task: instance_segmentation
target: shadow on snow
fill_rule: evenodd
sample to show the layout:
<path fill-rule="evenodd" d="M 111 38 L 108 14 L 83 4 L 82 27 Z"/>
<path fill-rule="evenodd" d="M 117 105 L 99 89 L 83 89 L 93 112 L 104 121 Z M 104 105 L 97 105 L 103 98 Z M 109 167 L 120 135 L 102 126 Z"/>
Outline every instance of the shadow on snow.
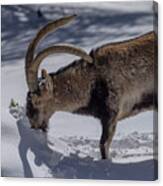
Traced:
<path fill-rule="evenodd" d="M 52 177 L 59 178 L 63 178 L 70 179 L 74 178 L 83 179 L 89 179 L 118 180 L 154 180 L 157 176 L 157 160 L 150 160 L 134 163 L 127 163 L 123 164 L 117 163 L 113 163 L 108 160 L 101 160 L 95 161 L 90 157 L 81 158 L 76 154 L 71 154 L 67 157 L 65 157 L 60 153 L 53 151 L 49 148 L 47 138 L 45 133 L 38 131 L 30 129 L 28 119 L 24 116 L 17 121 L 17 125 L 20 136 L 19 151 L 20 157 L 22 162 L 24 173 L 24 177 L 34 177 L 27 155 L 28 150 L 32 151 L 35 157 L 35 165 L 40 166 L 43 164 L 48 167 L 50 173 Z"/>

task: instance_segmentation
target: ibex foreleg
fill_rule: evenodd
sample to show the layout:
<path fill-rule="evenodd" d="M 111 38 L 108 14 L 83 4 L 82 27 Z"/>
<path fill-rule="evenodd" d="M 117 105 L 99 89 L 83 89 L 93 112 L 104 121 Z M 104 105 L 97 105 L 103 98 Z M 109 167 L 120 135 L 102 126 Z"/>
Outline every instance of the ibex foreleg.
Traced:
<path fill-rule="evenodd" d="M 116 128 L 117 121 L 118 115 L 118 101 L 117 97 L 118 98 L 117 94 L 113 91 L 110 91 L 109 90 L 107 99 L 105 100 L 106 102 L 106 106 L 105 110 L 103 110 L 105 114 L 102 115 L 101 119 L 102 129 L 102 133 L 100 141 L 100 147 L 101 155 L 102 159 L 106 159 L 109 158 L 109 151 L 113 136 L 114 136 Z"/>
<path fill-rule="evenodd" d="M 102 159 L 107 159 L 109 156 L 109 149 L 112 141 L 113 135 L 114 137 L 117 122 L 116 121 L 116 116 L 118 116 L 114 113 L 110 113 L 109 115 L 113 115 L 108 119 L 104 119 L 101 121 L 102 125 L 102 133 L 100 141 L 100 147 L 101 155 Z"/>

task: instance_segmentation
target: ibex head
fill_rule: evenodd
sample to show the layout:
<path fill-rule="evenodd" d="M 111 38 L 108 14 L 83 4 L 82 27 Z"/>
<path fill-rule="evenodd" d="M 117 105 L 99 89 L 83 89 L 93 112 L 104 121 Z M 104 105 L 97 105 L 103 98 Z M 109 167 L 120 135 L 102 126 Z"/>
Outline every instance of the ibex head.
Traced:
<path fill-rule="evenodd" d="M 32 128 L 39 128 L 45 131 L 50 117 L 54 112 L 55 110 L 54 84 L 56 83 L 53 78 L 54 77 L 47 73 L 47 71 L 43 69 L 41 73 L 41 77 L 42 78 L 38 79 L 38 70 L 40 65 L 44 58 L 52 54 L 57 53 L 67 53 L 75 55 L 80 57 L 85 61 L 91 63 L 92 59 L 86 52 L 81 49 L 74 46 L 65 44 L 63 45 L 55 45 L 45 49 L 38 54 L 34 58 L 34 52 L 37 45 L 40 40 L 47 35 L 50 31 L 55 30 L 73 20 L 76 16 L 75 15 L 62 18 L 56 21 L 50 23 L 43 27 L 37 34 L 30 44 L 27 51 L 25 67 L 27 84 L 29 90 L 27 96 L 27 109 L 26 107 L 27 115 L 28 117 Z"/>

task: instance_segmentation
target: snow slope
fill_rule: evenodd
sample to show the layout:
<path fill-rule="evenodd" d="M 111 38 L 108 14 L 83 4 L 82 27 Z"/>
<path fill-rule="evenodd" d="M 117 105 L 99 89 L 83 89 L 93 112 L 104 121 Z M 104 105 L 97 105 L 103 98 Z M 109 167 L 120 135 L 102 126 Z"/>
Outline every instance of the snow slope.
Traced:
<path fill-rule="evenodd" d="M 112 160 L 100 160 L 100 157 L 98 145 L 101 132 L 100 124 L 98 120 L 92 117 L 88 117 L 62 112 L 58 112 L 51 118 L 47 134 L 30 129 L 28 120 L 25 115 L 25 103 L 27 88 L 25 81 L 24 66 L 24 56 L 29 42 L 40 26 L 51 20 L 56 19 L 64 15 L 76 13 L 78 17 L 72 27 L 66 27 L 49 36 L 42 42 L 41 47 L 47 46 L 56 42 L 68 42 L 76 44 L 83 47 L 89 52 L 92 47 L 100 46 L 102 44 L 134 37 L 147 32 L 153 29 L 152 24 L 153 20 L 151 12 L 152 6 L 151 2 L 123 4 L 110 3 L 104 3 L 97 4 L 62 4 L 41 6 L 41 5 L 29 6 L 2 6 L 2 67 L 1 71 L 2 77 L 1 129 L 2 139 L 2 151 L 1 155 L 2 163 L 2 176 L 39 177 L 98 179 L 126 179 L 153 180 L 156 175 L 157 159 L 156 161 L 157 134 L 153 124 L 153 112 L 147 112 L 118 123 L 118 127 L 111 148 L 111 154 Z M 42 66 L 51 71 L 55 71 L 61 67 L 71 63 L 74 57 L 66 55 L 57 55 L 53 64 L 54 57 L 49 57 Z M 20 105 L 9 109 L 10 102 L 13 97 Z M 44 17 L 38 19 L 36 12 L 39 7 L 43 13 Z"/>

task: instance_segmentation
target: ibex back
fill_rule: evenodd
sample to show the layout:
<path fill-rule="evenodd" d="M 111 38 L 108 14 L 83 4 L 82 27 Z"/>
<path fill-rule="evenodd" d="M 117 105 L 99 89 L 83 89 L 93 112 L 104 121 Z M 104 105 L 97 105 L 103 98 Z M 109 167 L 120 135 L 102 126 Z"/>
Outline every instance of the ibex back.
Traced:
<path fill-rule="evenodd" d="M 29 46 L 26 57 L 26 64 L 25 68 L 26 72 L 26 78 L 29 90 L 27 97 L 27 114 L 32 128 L 46 130 L 49 119 L 56 111 L 65 111 L 91 115 L 100 119 L 102 127 L 102 133 L 100 141 L 100 147 L 101 155 L 103 159 L 107 158 L 110 145 L 116 129 L 116 125 L 119 120 L 135 115 L 143 111 L 152 109 L 156 106 L 157 98 L 156 100 L 157 90 L 154 85 L 154 77 L 155 69 L 157 69 L 157 62 L 155 56 L 157 52 L 157 45 L 155 33 L 151 32 L 137 38 L 126 41 L 106 44 L 92 51 L 88 54 L 81 49 L 71 45 L 55 45 L 44 50 L 34 57 L 34 52 L 37 45 L 40 40 L 51 31 L 55 30 L 71 21 L 75 18 L 75 15 L 71 16 L 68 16 L 48 24 L 39 31 Z M 48 74 L 46 70 L 42 70 L 41 78 L 38 79 L 38 69 L 40 64 L 44 58 L 55 53 L 69 53 L 80 57 L 80 59 L 75 61 L 71 64 L 55 73 Z M 83 123 L 83 127 L 87 127 Z"/>

